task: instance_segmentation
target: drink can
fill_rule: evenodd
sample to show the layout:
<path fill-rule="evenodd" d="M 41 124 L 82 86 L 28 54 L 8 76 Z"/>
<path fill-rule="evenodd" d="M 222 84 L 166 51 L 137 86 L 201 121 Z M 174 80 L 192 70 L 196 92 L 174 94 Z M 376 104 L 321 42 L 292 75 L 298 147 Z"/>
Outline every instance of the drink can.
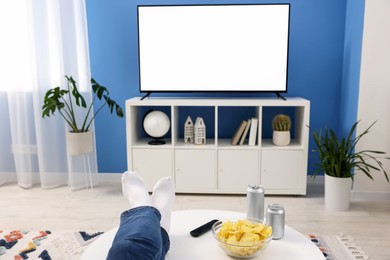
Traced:
<path fill-rule="evenodd" d="M 266 213 L 266 221 L 267 225 L 272 226 L 273 233 L 272 236 L 273 239 L 280 239 L 284 236 L 285 220 L 285 211 L 282 205 L 278 204 L 269 204 Z"/>
<path fill-rule="evenodd" d="M 251 184 L 253 185 L 248 185 L 247 192 L 247 217 L 250 218 L 255 218 L 263 220 L 264 218 L 264 190 L 262 186 L 260 185 L 255 185 Z"/>

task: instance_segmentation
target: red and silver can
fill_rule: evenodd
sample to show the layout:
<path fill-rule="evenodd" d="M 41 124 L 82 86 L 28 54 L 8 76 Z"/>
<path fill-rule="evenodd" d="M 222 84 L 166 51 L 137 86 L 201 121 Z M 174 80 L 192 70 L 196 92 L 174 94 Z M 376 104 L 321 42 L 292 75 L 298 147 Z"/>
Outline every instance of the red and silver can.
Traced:
<path fill-rule="evenodd" d="M 272 226 L 273 233 L 272 234 L 272 239 L 280 239 L 284 236 L 285 220 L 285 211 L 282 205 L 278 204 L 269 204 L 266 213 L 266 221 L 267 225 Z"/>
<path fill-rule="evenodd" d="M 262 186 L 258 185 L 248 185 L 247 192 L 247 217 L 250 218 L 255 218 L 263 220 L 264 218 L 264 190 Z"/>

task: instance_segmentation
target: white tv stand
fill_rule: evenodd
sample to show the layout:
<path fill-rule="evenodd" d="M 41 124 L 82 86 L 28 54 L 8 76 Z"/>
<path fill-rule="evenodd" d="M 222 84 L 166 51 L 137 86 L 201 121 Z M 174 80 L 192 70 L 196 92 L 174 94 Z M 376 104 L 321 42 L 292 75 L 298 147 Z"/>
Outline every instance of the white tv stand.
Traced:
<path fill-rule="evenodd" d="M 282 194 L 305 195 L 306 191 L 308 146 L 309 132 L 309 121 L 310 101 L 300 98 L 289 98 L 285 101 L 280 99 L 271 98 L 251 99 L 171 98 L 150 98 L 143 100 L 138 97 L 126 100 L 126 121 L 128 170 L 138 171 L 143 177 L 150 191 L 157 180 L 164 176 L 172 176 L 176 184 L 176 193 L 210 193 L 245 194 L 248 184 L 260 184 L 264 187 L 266 194 Z M 221 129 L 223 122 L 221 118 L 230 117 L 233 110 L 252 111 L 244 118 L 234 119 L 238 122 L 253 117 L 257 118 L 259 123 L 256 146 L 251 146 L 247 144 L 234 146 L 230 144 L 231 136 L 223 138 Z M 272 128 L 270 124 L 264 122 L 266 115 L 265 111 L 276 114 L 281 109 L 288 109 L 293 111 L 292 123 L 295 131 L 289 146 L 274 146 L 270 138 L 263 137 L 266 128 Z M 143 116 L 148 109 L 162 110 L 167 113 L 171 120 L 171 129 L 167 136 L 165 145 L 148 145 L 149 138 L 143 133 L 142 124 Z M 207 136 L 211 136 L 205 145 L 185 144 L 181 133 L 187 116 L 182 112 L 198 110 L 202 117 L 206 114 L 213 119 L 206 122 Z M 236 130 L 237 125 L 233 126 L 232 132 Z"/>

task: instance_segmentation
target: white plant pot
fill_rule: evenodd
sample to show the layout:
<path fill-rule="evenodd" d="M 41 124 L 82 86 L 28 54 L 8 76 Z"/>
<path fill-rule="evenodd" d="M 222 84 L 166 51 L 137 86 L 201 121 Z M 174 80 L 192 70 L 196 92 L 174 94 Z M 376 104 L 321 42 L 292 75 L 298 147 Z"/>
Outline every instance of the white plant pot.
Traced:
<path fill-rule="evenodd" d="M 82 155 L 92 153 L 94 149 L 93 144 L 93 134 L 92 130 L 87 132 L 76 133 L 74 132 L 67 132 L 67 147 L 68 155 Z"/>
<path fill-rule="evenodd" d="M 285 146 L 290 144 L 290 131 L 273 131 L 273 141 L 274 145 L 281 146 Z"/>
<path fill-rule="evenodd" d="M 352 183 L 352 178 L 339 178 L 330 176 L 325 174 L 325 209 L 333 211 L 345 211 L 349 209 L 351 193 Z"/>

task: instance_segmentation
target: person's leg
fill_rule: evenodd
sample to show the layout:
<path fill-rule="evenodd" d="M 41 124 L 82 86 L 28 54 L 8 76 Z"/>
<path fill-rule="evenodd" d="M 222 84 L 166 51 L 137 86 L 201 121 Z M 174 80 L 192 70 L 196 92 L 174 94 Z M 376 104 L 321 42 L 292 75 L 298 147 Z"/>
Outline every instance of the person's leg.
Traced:
<path fill-rule="evenodd" d="M 130 203 L 130 210 L 124 212 L 121 216 L 121 221 L 119 229 L 115 237 L 107 259 L 164 259 L 170 247 L 170 243 L 168 234 L 170 221 L 171 210 L 175 195 L 174 190 L 174 184 L 172 178 L 168 177 L 160 179 L 154 187 L 154 191 L 153 199 L 151 199 L 141 177 L 136 172 L 125 172 L 122 177 L 122 185 L 123 193 Z M 162 219 L 164 219 L 165 229 L 161 227 Z"/>
<path fill-rule="evenodd" d="M 168 233 L 170 229 L 171 217 L 171 213 L 175 197 L 175 191 L 173 179 L 170 177 L 163 177 L 154 185 L 153 189 L 153 193 L 151 197 L 152 201 L 152 205 L 158 209 L 161 214 L 161 225 Z"/>
<path fill-rule="evenodd" d="M 129 201 L 130 205 L 130 209 L 133 208 L 141 206 L 151 206 L 152 202 L 146 187 L 142 178 L 138 173 L 134 172 L 130 172 L 126 171 L 122 176 L 121 181 L 122 179 L 122 191 L 125 198 Z"/>
<path fill-rule="evenodd" d="M 108 255 L 107 259 L 132 259 L 136 260 L 143 259 L 155 259 L 157 260 L 164 259 L 166 254 L 169 249 L 170 245 L 168 234 L 160 227 L 160 220 L 161 216 L 159 212 L 156 208 L 148 206 L 141 206 L 129 210 L 121 214 L 121 221 L 119 229 L 115 237 L 111 248 Z"/>

